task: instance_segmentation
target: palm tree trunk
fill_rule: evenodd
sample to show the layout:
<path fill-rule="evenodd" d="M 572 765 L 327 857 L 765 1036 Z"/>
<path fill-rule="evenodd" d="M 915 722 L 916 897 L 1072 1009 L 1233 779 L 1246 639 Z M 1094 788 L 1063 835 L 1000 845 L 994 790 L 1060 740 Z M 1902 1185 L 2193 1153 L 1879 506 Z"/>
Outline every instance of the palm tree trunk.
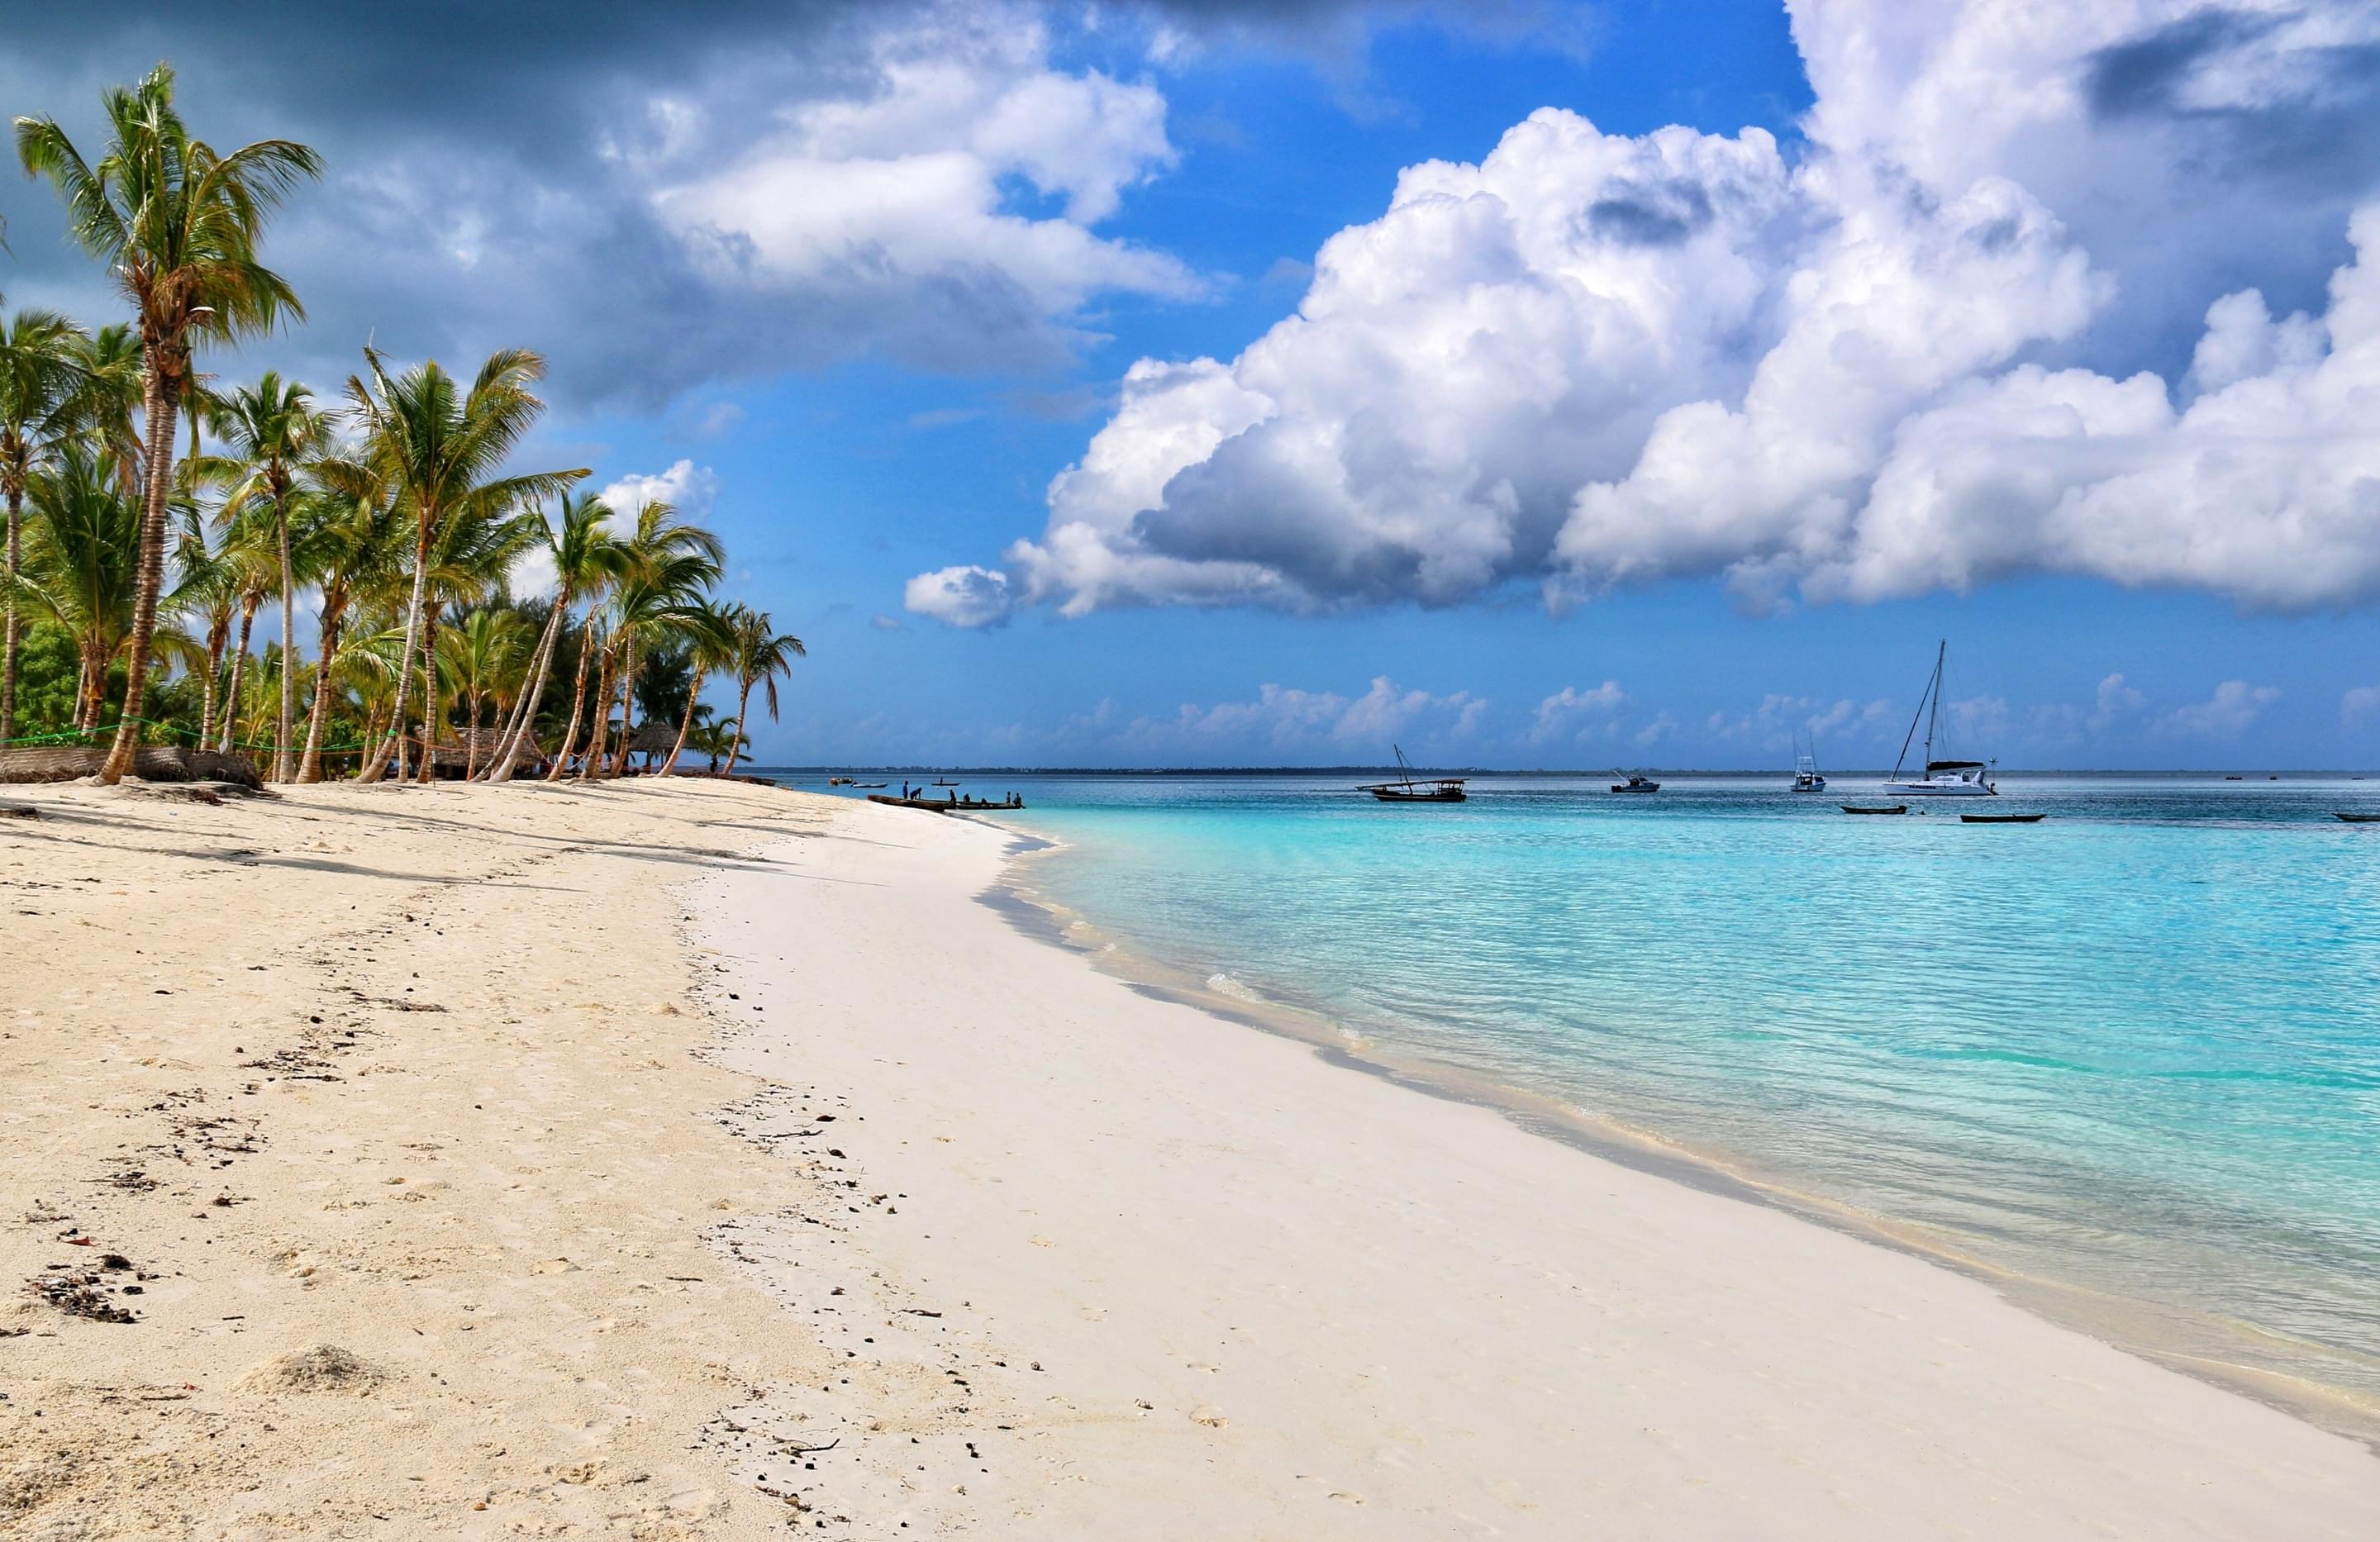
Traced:
<path fill-rule="evenodd" d="M 467 734 L 465 782 L 475 780 L 477 771 L 480 721 L 485 704 L 475 697 L 471 705 L 470 720 Z"/>
<path fill-rule="evenodd" d="M 661 771 L 662 777 L 672 775 L 686 747 L 706 674 L 705 670 L 698 664 L 694 671 L 689 689 L 688 704 L 675 742 Z"/>
<path fill-rule="evenodd" d="M 284 647 L 272 780 L 286 783 L 294 779 L 292 732 L 295 717 L 294 580 L 285 493 L 275 495 L 275 509 L 281 587 L 282 637 Z"/>
<path fill-rule="evenodd" d="M 229 613 L 225 610 L 218 619 L 211 620 L 208 637 L 208 663 L 203 693 L 202 714 L 198 742 L 202 746 L 212 742 L 215 735 L 215 714 L 219 702 L 222 657 L 228 640 Z"/>
<path fill-rule="evenodd" d="M 588 662 L 592 649 L 593 619 L 590 608 L 590 615 L 582 626 L 572 698 L 572 710 L 565 738 L 546 778 L 548 782 L 559 781 L 577 743 L 585 699 Z"/>
<path fill-rule="evenodd" d="M 419 515 L 416 554 L 406 636 L 398 660 L 396 696 L 390 729 L 395 736 L 395 747 L 397 780 L 404 781 L 407 773 L 406 747 L 404 741 L 404 717 L 412 659 L 419 637 L 431 532 L 431 515 L 426 509 Z M 376 783 L 381 777 L 383 761 L 374 765 L 361 780 Z"/>
<path fill-rule="evenodd" d="M 423 618 L 420 664 L 424 702 L 420 763 L 416 771 L 416 780 L 426 785 L 434 779 L 434 749 L 443 735 L 445 704 L 438 692 L 434 659 L 434 642 L 442 603 L 428 604 Z"/>
<path fill-rule="evenodd" d="M 613 675 L 613 654 L 608 639 L 601 662 L 598 689 L 594 702 L 595 710 L 588 749 L 582 759 L 577 780 L 589 781 L 608 754 L 608 735 Z"/>
<path fill-rule="evenodd" d="M 747 679 L 741 683 L 735 731 L 726 762 L 725 775 L 732 777 L 740 753 L 740 748 L 744 736 L 744 728 L 752 682 Z"/>
<path fill-rule="evenodd" d="M 628 766 L 634 735 L 632 723 L 635 683 L 642 663 L 635 639 L 635 634 L 631 634 L 624 649 L 620 684 L 622 731 L 616 757 L 609 773 L 615 778 L 624 775 Z"/>
<path fill-rule="evenodd" d="M 174 421 L 176 401 L 161 376 L 158 358 L 153 351 L 144 372 L 145 505 L 128 656 L 125 704 L 112 747 L 98 775 L 102 785 L 115 785 L 132 767 L 143 727 L 135 720 L 145 701 L 145 686 L 163 581 L 167 512 L 174 461 Z"/>
<path fill-rule="evenodd" d="M 389 759 L 397 747 L 398 741 L 395 735 L 382 735 L 386 723 L 379 713 L 374 712 L 370 721 L 365 742 L 370 745 L 377 738 L 377 743 L 358 769 L 358 782 L 377 781 L 383 774 Z"/>
<path fill-rule="evenodd" d="M 567 585 L 558 588 L 553 607 L 535 658 L 530 682 L 506 730 L 501 758 L 489 772 L 490 783 L 507 782 L 529 730 L 549 673 L 552 657 L 570 600 Z"/>
<path fill-rule="evenodd" d="M 322 612 L 318 646 L 319 655 L 313 696 L 310 708 L 307 738 L 298 774 L 298 781 L 305 784 L 322 781 L 321 745 L 326 724 L 331 689 L 331 674 L 340 629 L 339 609 L 326 594 Z"/>
<path fill-rule="evenodd" d="M 253 618 L 259 597 L 243 596 L 237 650 L 234 659 L 232 673 L 223 708 L 218 751 L 227 753 L 232 749 L 245 663 L 247 660 Z"/>
<path fill-rule="evenodd" d="M 99 662 L 96 648 L 86 639 L 77 644 L 80 659 L 74 725 L 79 732 L 96 728 L 104 691 L 104 667 Z"/>
<path fill-rule="evenodd" d="M 19 568 L 21 491 L 12 486 L 6 493 L 6 570 L 9 589 L 6 600 L 5 625 L 5 662 L 0 662 L 0 742 L 14 736 L 16 699 L 18 679 L 19 618 L 14 585 Z"/>

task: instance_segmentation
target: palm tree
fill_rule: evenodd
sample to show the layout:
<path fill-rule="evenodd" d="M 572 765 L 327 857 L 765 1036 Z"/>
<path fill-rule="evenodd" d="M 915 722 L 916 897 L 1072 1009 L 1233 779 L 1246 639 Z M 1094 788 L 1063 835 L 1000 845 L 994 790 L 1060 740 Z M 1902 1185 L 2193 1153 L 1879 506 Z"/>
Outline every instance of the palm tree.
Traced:
<path fill-rule="evenodd" d="M 462 703 L 468 719 L 465 778 L 476 777 L 485 705 L 492 698 L 501 706 L 509 701 L 526 676 L 532 641 L 526 617 L 509 607 L 485 607 L 472 612 L 439 637 L 439 665 L 450 693 Z"/>
<path fill-rule="evenodd" d="M 403 572 L 403 516 L 395 498 L 357 466 L 357 479 L 300 495 L 301 565 L 314 576 L 319 594 L 316 674 L 298 781 L 308 783 L 322 780 L 322 746 L 333 695 L 333 677 L 350 609 L 362 598 L 395 588 Z M 327 482 L 337 475 L 333 463 L 318 468 Z"/>
<path fill-rule="evenodd" d="M 449 517 L 432 548 L 424 590 L 421 633 L 425 660 L 435 659 L 443 619 L 449 607 L 478 606 L 503 595 L 509 573 L 521 555 L 534 545 L 540 523 L 532 513 L 477 503 Z M 424 738 L 424 757 L 416 772 L 425 783 L 432 775 L 429 757 L 434 735 Z M 430 713 L 428 721 L 442 730 L 451 721 L 443 705 Z M 422 668 L 425 692 L 434 685 L 436 677 L 431 668 Z"/>
<path fill-rule="evenodd" d="M 776 679 L 790 673 L 793 659 L 806 656 L 806 647 L 796 636 L 774 633 L 771 618 L 765 613 L 739 604 L 733 608 L 730 622 L 735 639 L 730 666 L 739 684 L 739 693 L 735 731 L 727 755 L 726 774 L 732 776 L 744 737 L 744 726 L 748 721 L 748 701 L 755 685 L 763 686 L 765 705 L 772 722 L 780 711 Z"/>
<path fill-rule="evenodd" d="M 237 571 L 219 543 L 210 544 L 205 522 L 193 501 L 177 509 L 182 532 L 175 552 L 175 564 L 180 577 L 174 592 L 174 608 L 182 617 L 197 617 L 204 623 L 203 689 L 199 735 L 200 745 L 212 743 L 223 657 L 229 639 L 231 618 L 237 606 L 241 585 Z"/>
<path fill-rule="evenodd" d="M 235 720 L 242 700 L 242 688 L 254 616 L 276 581 L 278 565 L 269 510 L 253 505 L 224 525 L 213 554 L 214 570 L 203 575 L 207 586 L 225 586 L 235 599 L 238 615 L 238 628 L 229 680 L 223 698 L 224 710 L 216 722 L 217 750 L 228 753 L 238 736 Z"/>
<path fill-rule="evenodd" d="M 508 782 L 522 749 L 530 737 L 537 705 L 543 692 L 553 654 L 574 601 L 581 597 L 596 598 L 629 570 L 631 552 L 609 532 L 612 511 L 597 495 L 566 495 L 561 500 L 559 527 L 539 518 L 544 548 L 555 569 L 556 592 L 531 672 L 532 678 L 520 701 L 497 759 L 488 774 L 490 783 Z M 576 737 L 577 718 L 575 698 L 571 737 Z M 583 694 L 584 652 L 582 648 L 580 690 Z"/>
<path fill-rule="evenodd" d="M 735 719 L 697 723 L 687 742 L 687 747 L 707 757 L 709 763 L 709 773 L 715 776 L 720 773 L 722 759 L 729 753 L 734 743 L 734 734 L 737 725 Z"/>
<path fill-rule="evenodd" d="M 352 377 L 347 387 L 365 436 L 361 458 L 391 484 L 415 518 L 416 539 L 412 589 L 391 732 L 395 734 L 399 779 L 406 774 L 403 721 L 413 660 L 428 661 L 422 607 L 433 543 L 449 519 L 476 511 L 506 511 L 523 500 L 563 493 L 586 469 L 501 477 L 493 475 L 543 408 L 528 388 L 543 372 L 543 359 L 526 349 L 492 353 L 466 392 L 433 359 L 392 378 L 374 349 L 365 351 L 370 382 Z M 423 743 L 429 744 L 434 723 L 426 713 Z"/>
<path fill-rule="evenodd" d="M 0 324 L 0 497 L 6 504 L 6 573 L 12 577 L 18 571 L 21 554 L 20 518 L 28 479 L 74 427 L 82 376 L 76 364 L 80 331 L 67 318 L 44 310 L 21 310 L 11 323 Z M 14 736 L 18 668 L 19 618 L 14 597 L 7 600 L 5 621 L 5 658 L 0 660 L 0 742 Z"/>
<path fill-rule="evenodd" d="M 73 725 L 79 730 L 96 727 L 110 667 L 130 639 L 138 593 L 140 506 L 117 489 L 113 461 L 70 442 L 53 462 L 29 478 L 28 492 L 31 515 L 19 569 L 6 577 L 11 599 L 37 618 L 57 626 L 72 639 L 81 666 Z"/>
<path fill-rule="evenodd" d="M 270 212 L 300 182 L 321 173 L 317 153 L 294 140 L 263 140 L 225 155 L 190 135 L 173 104 L 174 73 L 161 62 L 135 88 L 110 88 L 102 98 L 112 138 L 97 165 L 90 164 L 54 119 L 19 117 L 15 122 L 18 153 L 28 173 L 47 177 L 67 205 L 70 231 L 80 246 L 108 265 L 138 315 L 142 349 L 145 498 L 139 543 L 139 580 L 127 673 L 127 709 L 100 779 L 114 785 L 129 768 L 142 731 L 137 722 L 163 581 L 168 501 L 172 486 L 175 415 L 190 380 L 192 346 L 201 339 L 225 342 L 270 331 L 284 315 L 303 316 L 286 282 L 257 261 L 257 244 Z"/>
<path fill-rule="evenodd" d="M 737 640 L 734 628 L 733 607 L 715 606 L 706 601 L 696 604 L 681 634 L 689 652 L 692 673 L 687 693 L 687 702 L 675 744 L 661 770 L 663 776 L 673 775 L 699 714 L 708 712 L 699 700 L 705 678 L 711 671 L 731 666 L 736 658 Z"/>
<path fill-rule="evenodd" d="M 622 724 L 620 744 L 610 774 L 625 772 L 632 737 L 634 693 L 644 649 L 663 638 L 685 636 L 703 624 L 698 610 L 703 594 L 719 579 L 724 558 L 723 546 L 713 533 L 680 520 L 673 504 L 654 500 L 638 510 L 636 529 L 628 540 L 632 570 L 617 588 L 605 654 L 606 685 L 599 694 L 593 752 L 582 768 L 582 780 L 601 759 L 613 695 L 609 671 L 616 662 Z"/>
<path fill-rule="evenodd" d="M 139 499 L 146 486 L 142 440 L 135 421 L 143 395 L 141 341 L 130 324 L 119 322 L 102 326 L 79 345 L 77 363 L 84 380 L 79 396 L 78 422 L 115 459 L 126 495 Z"/>
<path fill-rule="evenodd" d="M 314 407 L 309 389 L 267 370 L 254 387 L 235 388 L 212 415 L 215 432 L 226 441 L 226 455 L 193 458 L 198 476 L 228 486 L 222 516 L 232 519 L 250 505 L 260 505 L 269 513 L 277 555 L 283 655 L 295 660 L 295 603 L 297 575 L 292 559 L 291 506 L 300 471 L 309 460 L 323 453 L 329 435 L 329 419 Z M 296 718 L 294 669 L 280 671 L 280 703 L 275 723 L 272 780 L 285 783 L 294 779 L 296 753 L 292 732 Z"/>

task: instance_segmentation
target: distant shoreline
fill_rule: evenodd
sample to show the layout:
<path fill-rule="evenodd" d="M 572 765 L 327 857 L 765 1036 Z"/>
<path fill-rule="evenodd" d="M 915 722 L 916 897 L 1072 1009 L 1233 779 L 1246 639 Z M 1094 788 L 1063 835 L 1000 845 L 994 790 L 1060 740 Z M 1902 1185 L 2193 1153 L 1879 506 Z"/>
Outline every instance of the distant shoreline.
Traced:
<path fill-rule="evenodd" d="M 992 777 L 1027 776 L 1083 779 L 1195 778 L 1252 778 L 1370 776 L 1399 771 L 1394 765 L 1366 764 L 1274 767 L 1111 768 L 880 765 L 776 766 L 745 762 L 745 773 L 778 777 L 869 774 Z M 2131 779 L 2155 780 L 2245 778 L 2323 781 L 2380 777 L 2380 769 L 2236 767 L 2141 769 L 1994 768 L 1993 776 L 2021 779 Z M 1611 766 L 1569 770 L 1519 770 L 1414 763 L 1414 773 L 1511 780 L 1568 780 L 1609 778 Z M 1789 765 L 1731 769 L 1702 769 L 1641 765 L 1634 768 L 1655 776 L 1701 779 L 1791 778 L 1794 770 Z M 1876 779 L 1889 775 L 1892 767 L 1825 769 L 1828 779 Z"/>

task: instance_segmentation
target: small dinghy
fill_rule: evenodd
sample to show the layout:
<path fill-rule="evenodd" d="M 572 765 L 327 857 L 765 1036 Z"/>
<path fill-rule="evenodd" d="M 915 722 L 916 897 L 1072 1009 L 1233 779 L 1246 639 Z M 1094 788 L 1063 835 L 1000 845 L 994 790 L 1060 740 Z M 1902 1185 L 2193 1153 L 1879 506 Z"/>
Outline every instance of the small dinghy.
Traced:
<path fill-rule="evenodd" d="M 1908 807 L 1904 804 L 1886 806 L 1840 806 L 1846 815 L 1888 816 L 1906 815 Z"/>
<path fill-rule="evenodd" d="M 2334 817 L 2342 822 L 2354 823 L 2380 823 L 2380 813 L 2371 812 L 2337 812 Z"/>
<path fill-rule="evenodd" d="M 1962 813 L 1960 817 L 1962 823 L 1987 824 L 2011 824 L 2038 822 L 2046 817 L 2042 813 L 2016 814 L 1968 814 Z"/>

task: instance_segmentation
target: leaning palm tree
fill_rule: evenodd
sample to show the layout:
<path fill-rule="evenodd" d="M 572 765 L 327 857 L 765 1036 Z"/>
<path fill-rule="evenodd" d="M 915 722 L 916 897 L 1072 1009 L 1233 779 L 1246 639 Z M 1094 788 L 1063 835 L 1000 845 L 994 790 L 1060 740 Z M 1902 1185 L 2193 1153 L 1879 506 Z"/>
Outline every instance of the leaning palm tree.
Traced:
<path fill-rule="evenodd" d="M 195 620 L 203 625 L 202 698 L 199 733 L 201 746 L 213 743 L 223 658 L 229 641 L 232 619 L 238 606 L 242 577 L 221 540 L 210 541 L 207 523 L 193 500 L 176 508 L 180 535 L 173 556 L 179 577 L 166 604 L 186 621 Z"/>
<path fill-rule="evenodd" d="M 252 505 L 266 511 L 272 527 L 277 561 L 283 655 L 296 658 L 295 616 L 298 573 L 292 559 L 291 515 L 299 477 L 308 461 L 323 454 L 329 439 L 329 419 L 315 407 L 308 389 L 268 370 L 254 387 L 238 387 L 221 399 L 221 407 L 212 415 L 214 431 L 225 443 L 225 454 L 192 459 L 198 478 L 227 488 L 221 516 L 235 519 Z M 293 781 L 297 756 L 292 734 L 296 717 L 294 669 L 280 670 L 280 701 L 275 722 L 272 780 Z"/>
<path fill-rule="evenodd" d="M 313 576 L 319 593 L 316 671 L 298 780 L 305 783 L 321 781 L 322 743 L 334 694 L 334 674 L 351 609 L 361 600 L 395 588 L 404 570 L 404 516 L 394 497 L 358 467 L 356 480 L 300 494 L 299 541 L 301 565 Z"/>
<path fill-rule="evenodd" d="M 691 668 L 686 708 L 674 746 L 662 769 L 662 776 L 674 775 L 679 759 L 686 748 L 698 716 L 707 712 L 699 698 L 708 674 L 732 665 L 736 658 L 737 640 L 734 628 L 734 608 L 702 601 L 689 607 L 690 613 L 677 633 L 686 647 Z"/>
<path fill-rule="evenodd" d="M 638 510 L 635 529 L 627 540 L 631 569 L 615 592 L 605 659 L 607 670 L 615 665 L 622 726 L 620 743 L 610 774 L 625 772 L 633 735 L 632 711 L 643 653 L 654 642 L 686 635 L 688 628 L 700 625 L 696 607 L 721 575 L 724 559 L 723 546 L 713 533 L 681 520 L 673 504 L 654 500 Z M 601 763 L 613 696 L 610 674 L 599 696 L 594 751 L 581 772 Z"/>
<path fill-rule="evenodd" d="M 467 719 L 465 779 L 473 779 L 477 774 L 486 705 L 492 700 L 506 704 L 527 675 L 532 641 L 527 619 L 517 610 L 487 606 L 470 613 L 439 637 L 437 662 L 451 698 L 462 707 Z"/>
<path fill-rule="evenodd" d="M 393 486 L 414 518 L 416 540 L 412 585 L 393 724 L 400 781 L 407 771 L 403 732 L 408 684 L 417 658 L 427 667 L 422 609 L 433 545 L 449 519 L 476 511 L 506 511 L 527 499 L 559 494 L 588 473 L 586 469 L 503 476 L 494 475 L 543 408 L 529 388 L 543 374 L 543 359 L 527 350 L 503 350 L 490 356 L 467 391 L 432 360 L 392 377 L 376 351 L 365 349 L 370 380 L 351 376 L 347 390 L 365 437 L 360 459 Z M 435 723 L 425 713 L 423 745 L 429 744 Z"/>
<path fill-rule="evenodd" d="M 228 753 L 239 735 L 235 720 L 245 700 L 242 693 L 254 617 L 277 580 L 278 560 L 269 510 L 253 505 L 223 526 L 212 555 L 218 570 L 205 575 L 210 587 L 219 583 L 230 589 L 237 611 L 237 634 L 232 653 L 231 673 L 222 698 L 225 709 L 216 721 L 217 750 Z"/>
<path fill-rule="evenodd" d="M 778 678 L 790 673 L 793 659 L 806 656 L 806 647 L 796 636 L 774 633 L 771 618 L 765 613 L 739 604 L 734 608 L 730 625 L 735 640 L 729 667 L 740 685 L 735 726 L 727 755 L 725 774 L 732 776 L 745 735 L 750 695 L 756 684 L 764 687 L 765 705 L 772 722 L 779 712 Z"/>
<path fill-rule="evenodd" d="M 29 308 L 0 327 L 0 498 L 6 504 L 6 573 L 16 575 L 21 559 L 20 521 L 28 480 L 74 429 L 82 373 L 76 366 L 82 333 L 62 314 Z M 13 597 L 6 604 L 4 657 L 0 657 L 0 742 L 14 735 L 18 674 L 19 616 Z"/>
<path fill-rule="evenodd" d="M 530 682 L 523 694 L 488 780 L 492 783 L 507 782 L 531 733 L 538 702 L 541 698 L 556 647 L 575 601 L 581 597 L 598 598 L 630 570 L 632 552 L 609 530 L 612 510 L 598 495 L 583 494 L 561 499 L 559 526 L 540 518 L 543 548 L 554 566 L 556 588 L 552 609 L 532 666 Z M 580 691 L 584 690 L 582 649 Z"/>
<path fill-rule="evenodd" d="M 270 212 L 301 181 L 320 175 L 320 158 L 308 147 L 289 140 L 261 140 L 225 155 L 190 135 L 174 106 L 174 72 L 161 62 L 136 86 L 102 93 L 111 140 L 96 165 L 87 162 L 55 119 L 20 117 L 15 121 L 18 152 L 28 173 L 46 176 L 67 204 L 70 232 L 85 249 L 106 263 L 138 314 L 143 353 L 144 503 L 139 547 L 139 588 L 127 669 L 127 710 L 100 776 L 112 785 L 128 770 L 142 730 L 137 721 L 164 577 L 168 499 L 172 490 L 176 414 L 189 381 L 194 345 L 266 333 L 285 315 L 303 316 L 286 282 L 257 261 L 257 244 Z"/>
<path fill-rule="evenodd" d="M 443 617 L 450 607 L 460 609 L 486 603 L 503 595 L 509 574 L 521 556 L 533 545 L 539 522 L 533 514 L 477 503 L 449 517 L 432 549 L 424 586 L 421 634 L 425 660 L 435 661 Z M 434 742 L 426 736 L 418 774 L 425 782 L 431 779 L 430 753 Z M 443 729 L 451 720 L 443 703 L 429 715 L 429 722 Z M 424 691 L 433 688 L 437 678 L 431 667 L 421 670 Z"/>

